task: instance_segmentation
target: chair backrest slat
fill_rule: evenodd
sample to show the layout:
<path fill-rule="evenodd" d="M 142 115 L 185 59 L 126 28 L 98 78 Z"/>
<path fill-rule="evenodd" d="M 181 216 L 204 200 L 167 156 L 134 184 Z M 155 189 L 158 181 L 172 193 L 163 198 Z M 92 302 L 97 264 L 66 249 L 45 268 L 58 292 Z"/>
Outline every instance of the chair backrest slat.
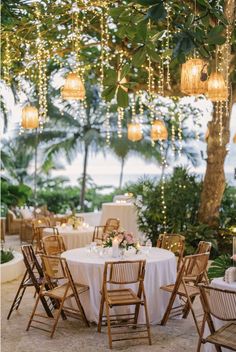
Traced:
<path fill-rule="evenodd" d="M 59 235 L 54 235 L 50 236 L 46 236 L 42 238 L 43 249 L 45 254 L 48 255 L 58 255 L 62 253 L 66 250 L 64 242 L 63 237 Z"/>
<path fill-rule="evenodd" d="M 211 251 L 212 243 L 210 242 L 203 241 L 199 241 L 198 246 L 198 247 L 195 254 L 207 253 Z"/>
<path fill-rule="evenodd" d="M 184 264 L 183 262 L 184 268 L 184 275 L 186 279 L 190 278 L 195 277 L 195 282 L 197 283 L 201 281 L 204 274 L 206 272 L 209 258 L 209 253 L 201 253 L 203 254 L 198 254 L 187 256 L 184 259 Z"/>
<path fill-rule="evenodd" d="M 199 285 L 200 290 L 201 294 L 201 299 L 204 311 L 208 314 L 212 315 L 218 319 L 224 321 L 231 321 L 236 320 L 236 292 L 234 291 L 218 289 L 211 286 Z"/>
<path fill-rule="evenodd" d="M 104 275 L 104 279 L 107 283 L 116 284 L 127 284 L 136 283 L 142 281 L 144 278 L 144 274 L 146 261 L 144 260 L 139 260 L 135 261 L 126 261 L 110 262 L 106 262 L 105 264 Z"/>

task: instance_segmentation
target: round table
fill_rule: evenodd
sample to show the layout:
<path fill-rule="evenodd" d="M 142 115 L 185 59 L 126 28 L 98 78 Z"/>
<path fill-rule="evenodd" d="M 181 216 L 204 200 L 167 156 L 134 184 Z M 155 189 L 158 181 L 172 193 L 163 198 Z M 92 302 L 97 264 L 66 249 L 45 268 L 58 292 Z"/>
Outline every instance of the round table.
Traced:
<path fill-rule="evenodd" d="M 101 225 L 105 225 L 106 222 L 108 218 L 118 218 L 120 221 L 120 227 L 129 232 L 131 232 L 138 237 L 138 232 L 139 234 L 137 223 L 137 219 L 136 208 L 134 204 L 128 203 L 103 203 L 102 206 Z"/>
<path fill-rule="evenodd" d="M 223 277 L 219 278 L 216 278 L 212 280 L 211 285 L 212 286 L 215 288 L 219 288 L 219 289 L 235 291 L 236 293 L 236 282 L 234 282 L 230 284 L 226 283 L 223 279 Z M 201 352 L 215 352 L 215 346 L 212 344 L 207 343 L 201 346 Z M 215 328 L 218 329 L 223 325 L 224 325 L 228 322 L 224 322 L 217 319 L 213 317 L 214 325 L 215 323 Z M 207 323 L 206 325 L 204 335 L 204 337 L 209 335 L 210 333 Z M 222 348 L 222 352 L 230 352 L 231 350 L 224 348 Z"/>
<path fill-rule="evenodd" d="M 88 226 L 90 227 L 85 227 L 81 226 L 74 230 L 72 226 L 58 226 L 56 227 L 58 230 L 59 234 L 63 237 L 65 244 L 67 250 L 77 248 L 84 247 L 92 242 L 93 237 L 94 227 Z M 53 233 L 53 229 L 49 228 L 47 228 L 43 230 L 43 235 L 52 235 Z"/>
<path fill-rule="evenodd" d="M 159 288 L 163 285 L 174 283 L 176 278 L 176 260 L 174 254 L 171 252 L 163 249 L 155 248 L 151 248 L 150 253 L 146 254 L 141 253 L 136 255 L 137 254 L 131 253 L 125 254 L 124 259 L 132 260 L 145 259 L 146 261 L 146 268 L 144 284 L 147 300 L 150 323 L 152 324 L 156 324 L 160 322 L 164 313 L 170 297 L 168 293 Z M 96 253 L 89 253 L 87 248 L 80 248 L 78 249 L 70 250 L 63 253 L 62 257 L 66 258 L 72 275 L 75 282 L 79 282 L 89 286 L 89 290 L 81 295 L 80 296 L 82 304 L 85 310 L 86 315 L 89 321 L 98 322 L 100 301 L 101 297 L 99 293 L 102 287 L 104 265 L 106 261 L 117 260 L 113 258 L 108 254 L 101 257 Z M 143 307 L 141 307 L 139 315 L 139 323 L 145 323 L 144 311 Z M 136 287 L 131 285 L 130 287 L 134 289 Z"/>

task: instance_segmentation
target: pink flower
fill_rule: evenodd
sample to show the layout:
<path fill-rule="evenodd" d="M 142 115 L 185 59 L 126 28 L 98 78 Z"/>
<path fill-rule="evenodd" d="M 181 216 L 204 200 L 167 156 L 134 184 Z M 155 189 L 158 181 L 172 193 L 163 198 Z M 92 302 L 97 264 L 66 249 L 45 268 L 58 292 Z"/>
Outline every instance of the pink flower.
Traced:
<path fill-rule="evenodd" d="M 236 261 L 236 254 L 235 254 L 230 258 L 235 261 Z"/>
<path fill-rule="evenodd" d="M 104 241 L 107 241 L 109 239 L 110 235 L 109 234 L 105 234 L 104 237 Z"/>
<path fill-rule="evenodd" d="M 134 244 L 134 240 L 133 235 L 128 233 L 128 234 L 125 235 L 125 238 L 127 242 L 129 245 Z"/>

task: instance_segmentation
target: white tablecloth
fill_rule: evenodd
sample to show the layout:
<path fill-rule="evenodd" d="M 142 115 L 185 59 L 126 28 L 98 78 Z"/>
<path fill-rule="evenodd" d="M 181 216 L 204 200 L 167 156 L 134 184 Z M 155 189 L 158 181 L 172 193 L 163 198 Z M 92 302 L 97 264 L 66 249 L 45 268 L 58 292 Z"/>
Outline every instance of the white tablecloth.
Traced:
<path fill-rule="evenodd" d="M 59 232 L 59 234 L 63 237 L 67 251 L 68 250 L 76 248 L 84 247 L 92 242 L 94 227 L 88 226 L 90 227 L 80 227 L 77 229 L 73 229 L 72 226 L 62 227 L 63 226 L 58 226 L 57 228 Z M 53 230 L 49 228 L 43 231 L 44 236 L 45 235 L 51 235 L 53 234 Z"/>
<path fill-rule="evenodd" d="M 102 208 L 101 225 L 105 225 L 106 222 L 108 218 L 118 218 L 120 221 L 120 227 L 129 232 L 131 232 L 138 237 L 138 233 L 137 219 L 136 208 L 133 204 L 127 203 L 102 203 Z"/>
<path fill-rule="evenodd" d="M 223 278 L 216 278 L 212 280 L 211 285 L 212 286 L 216 288 L 227 290 L 235 291 L 236 293 L 236 282 L 229 284 L 224 281 Z M 201 352 L 214 352 L 216 351 L 214 345 L 212 344 L 207 343 L 203 345 L 202 344 Z M 226 324 L 226 322 L 223 322 L 215 318 L 213 318 L 214 324 L 216 329 L 219 329 L 221 326 Z M 210 332 L 208 326 L 206 326 L 205 331 L 204 337 L 205 337 L 210 334 Z M 222 348 L 222 352 L 230 352 L 231 350 L 224 348 Z"/>
<path fill-rule="evenodd" d="M 150 323 L 153 324 L 160 322 L 164 313 L 170 297 L 168 293 L 159 288 L 163 285 L 174 283 L 176 278 L 176 260 L 174 254 L 169 251 L 157 248 L 152 248 L 150 254 L 131 254 L 125 255 L 125 259 L 133 260 L 142 259 L 146 259 L 146 270 L 144 283 L 149 314 Z M 89 321 L 98 322 L 99 310 L 101 295 L 99 293 L 102 287 L 104 265 L 105 261 L 117 260 L 108 255 L 101 257 L 95 253 L 88 253 L 85 248 L 84 248 L 67 251 L 62 254 L 62 257 L 66 258 L 75 282 L 80 282 L 89 286 L 89 291 L 84 293 L 80 297 L 87 317 Z M 139 322 L 144 323 L 145 321 L 143 306 L 140 310 L 139 318 Z"/>

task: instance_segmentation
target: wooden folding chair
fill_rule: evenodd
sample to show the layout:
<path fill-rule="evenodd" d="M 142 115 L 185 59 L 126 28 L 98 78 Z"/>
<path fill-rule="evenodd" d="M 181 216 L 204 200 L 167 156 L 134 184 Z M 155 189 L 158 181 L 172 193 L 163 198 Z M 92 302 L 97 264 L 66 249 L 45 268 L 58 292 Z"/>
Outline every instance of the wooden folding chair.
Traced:
<path fill-rule="evenodd" d="M 161 325 L 166 325 L 168 319 L 172 311 L 178 314 L 181 308 L 184 319 L 187 317 L 189 311 L 191 310 L 196 327 L 199 332 L 199 328 L 197 318 L 193 308 L 193 303 L 195 299 L 200 293 L 199 288 L 196 286 L 201 282 L 207 267 L 209 257 L 209 253 L 202 253 L 204 254 L 191 255 L 185 257 L 178 273 L 177 278 L 175 284 L 166 285 L 161 287 L 164 291 L 171 293 L 170 299 L 164 315 L 161 322 Z M 181 305 L 176 307 L 173 307 L 175 300 L 177 296 L 184 302 Z"/>
<path fill-rule="evenodd" d="M 43 280 L 43 271 L 38 261 L 33 249 L 32 245 L 23 245 L 21 248 L 23 254 L 24 262 L 26 269 L 25 273 L 18 289 L 7 317 L 9 320 L 13 311 L 18 309 L 20 305 L 26 289 L 29 287 L 35 287 L 36 292 L 39 293 Z M 52 309 L 51 302 L 47 302 L 44 297 L 40 297 L 41 301 L 44 308 L 48 316 L 52 316 Z"/>
<path fill-rule="evenodd" d="M 150 329 L 147 306 L 144 285 L 145 266 L 146 262 L 145 260 L 138 260 L 136 261 L 129 261 L 107 262 L 105 264 L 103 279 L 99 317 L 98 332 L 101 332 L 102 323 L 107 323 L 109 343 L 109 347 L 112 348 L 112 342 L 133 339 L 148 339 L 150 346 L 151 344 L 151 340 Z M 118 306 L 135 306 L 135 310 L 134 313 L 113 314 L 112 316 L 110 313 L 110 308 Z M 146 329 L 142 329 L 141 325 L 137 323 L 140 307 L 140 305 L 143 305 L 145 310 L 146 324 L 145 323 Z M 129 284 L 134 284 L 138 284 L 137 292 L 135 292 L 131 289 L 126 287 L 120 288 L 121 286 Z M 103 317 L 104 304 L 106 311 L 106 315 Z M 113 289 L 111 285 L 119 286 L 119 288 Z M 131 337 L 126 336 L 130 333 L 134 335 Z M 112 334 L 116 336 L 116 338 L 112 339 Z M 123 331 L 118 331 L 117 328 L 119 328 Z M 131 326 L 134 329 L 130 329 Z"/>
<path fill-rule="evenodd" d="M 50 236 L 44 236 L 42 239 L 42 245 L 43 251 L 45 255 L 61 255 L 66 249 L 63 237 L 59 235 L 54 235 Z"/>
<path fill-rule="evenodd" d="M 195 253 L 196 254 L 206 253 L 210 253 L 212 247 L 212 243 L 210 242 L 203 241 L 199 241 L 197 249 Z"/>
<path fill-rule="evenodd" d="M 120 220 L 116 218 L 109 218 L 104 226 L 95 226 L 94 232 L 93 235 L 93 242 L 96 242 L 100 244 L 104 239 L 104 236 L 107 234 L 119 229 L 120 224 Z"/>
<path fill-rule="evenodd" d="M 47 223 L 35 223 L 37 224 L 33 224 L 33 238 L 32 242 L 33 246 L 35 243 L 35 252 L 38 253 L 43 253 L 42 242 L 41 243 L 43 236 L 43 231 L 46 229 L 52 229 L 53 236 L 54 235 L 59 235 L 58 229 L 56 227 L 52 226 L 51 226 Z"/>
<path fill-rule="evenodd" d="M 157 242 L 157 247 L 160 248 L 169 250 L 174 253 L 177 258 L 178 258 L 177 265 L 177 271 L 179 270 L 183 257 L 185 246 L 185 237 L 181 235 L 177 234 L 160 234 L 158 239 Z"/>
<path fill-rule="evenodd" d="M 222 352 L 221 347 L 236 351 L 236 291 L 224 290 L 200 284 L 199 286 L 200 292 L 200 297 L 202 305 L 204 311 L 204 315 L 202 323 L 198 345 L 197 352 L 200 352 L 201 344 L 209 343 L 214 344 L 217 352 Z M 221 328 L 217 329 L 215 328 L 214 319 L 215 317 L 225 323 Z M 210 334 L 205 338 L 202 336 L 204 335 L 206 322 L 207 322 L 210 332 Z"/>
<path fill-rule="evenodd" d="M 28 331 L 30 327 L 37 328 L 44 331 L 50 332 L 50 337 L 53 337 L 61 313 L 63 312 L 76 318 L 82 319 L 88 327 L 89 323 L 87 319 L 83 308 L 80 301 L 79 295 L 85 292 L 90 288 L 86 285 L 80 284 L 75 284 L 71 275 L 66 259 L 60 257 L 43 255 L 41 256 L 44 273 L 44 279 L 37 299 L 33 310 L 26 330 Z M 40 299 L 48 297 L 59 303 L 56 311 L 55 309 L 53 318 L 49 318 L 45 315 L 40 313 L 35 313 Z M 64 304 L 67 299 L 74 297 L 77 307 L 77 309 L 65 306 Z M 50 319 L 52 322 L 52 328 L 49 330 L 41 326 L 49 326 L 48 322 L 43 321 Z M 48 290 L 46 290 L 46 285 L 50 286 Z"/>

